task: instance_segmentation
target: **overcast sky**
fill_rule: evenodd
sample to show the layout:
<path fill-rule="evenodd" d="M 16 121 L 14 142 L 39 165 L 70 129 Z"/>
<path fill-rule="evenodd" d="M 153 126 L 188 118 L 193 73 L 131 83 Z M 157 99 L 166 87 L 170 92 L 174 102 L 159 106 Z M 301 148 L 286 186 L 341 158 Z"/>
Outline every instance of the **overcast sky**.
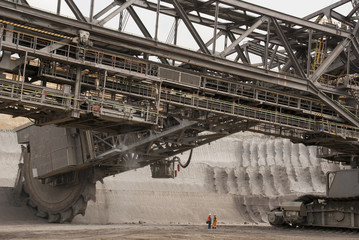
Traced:
<path fill-rule="evenodd" d="M 247 0 L 247 2 L 253 3 L 262 6 L 285 13 L 296 16 L 301 17 L 303 17 L 310 14 L 311 13 L 323 8 L 338 1 L 332 0 L 301 0 L 297 1 L 293 0 Z"/>
<path fill-rule="evenodd" d="M 337 2 L 336 0 L 302 0 L 298 1 L 290 0 L 245 0 L 248 2 L 252 3 L 269 8 L 286 13 L 300 17 L 302 17 L 331 4 Z M 31 5 L 42 8 L 49 9 L 56 12 L 57 0 L 27 0 Z M 82 11 L 86 14 L 89 10 L 89 4 L 90 0 L 74 0 L 80 6 Z M 101 6 L 105 6 L 113 0 L 95 0 L 96 8 L 100 8 Z M 65 4 L 63 0 L 63 8 L 65 8 Z"/>

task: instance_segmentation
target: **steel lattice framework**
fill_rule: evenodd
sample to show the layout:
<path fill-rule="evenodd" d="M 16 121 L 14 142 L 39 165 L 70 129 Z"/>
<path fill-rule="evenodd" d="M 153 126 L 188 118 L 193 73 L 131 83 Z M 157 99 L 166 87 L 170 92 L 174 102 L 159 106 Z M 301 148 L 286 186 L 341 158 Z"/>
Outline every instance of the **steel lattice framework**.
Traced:
<path fill-rule="evenodd" d="M 38 125 L 54 124 L 65 127 L 76 127 L 82 129 L 89 148 L 88 164 L 107 166 L 111 174 L 150 164 L 239 131 L 250 131 L 288 138 L 295 142 L 326 147 L 341 153 L 341 161 L 351 161 L 359 154 L 358 84 L 359 52 L 357 11 L 359 7 L 358 1 L 342 0 L 303 18 L 299 18 L 241 1 L 235 0 L 160 0 L 156 1 L 134 0 L 124 1 L 116 0 L 95 13 L 95 0 L 88 1 L 90 14 L 84 14 L 74 0 L 58 1 L 58 10 L 56 14 L 33 8 L 25 1 L 2 1 L 0 3 L 1 43 L 2 55 L 0 69 L 3 73 L 0 82 L 0 112 L 34 119 Z M 169 43 L 159 35 L 161 18 L 174 22 L 168 36 Z M 124 31 L 128 17 L 135 23 L 143 36 L 137 36 Z M 194 40 L 199 50 L 190 50 L 181 41 L 180 35 L 186 33 Z M 66 4 L 72 11 L 74 18 L 63 17 L 61 13 L 61 4 Z M 346 14 L 338 10 L 344 6 L 351 6 Z M 118 23 L 113 30 L 114 19 Z M 107 28 L 110 22 L 112 29 Z"/>

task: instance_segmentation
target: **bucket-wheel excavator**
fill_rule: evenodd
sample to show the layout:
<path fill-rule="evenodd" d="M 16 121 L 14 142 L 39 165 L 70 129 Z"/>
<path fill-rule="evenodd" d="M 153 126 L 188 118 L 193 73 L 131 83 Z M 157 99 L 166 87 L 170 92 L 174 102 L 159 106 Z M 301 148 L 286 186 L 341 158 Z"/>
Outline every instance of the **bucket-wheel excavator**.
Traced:
<path fill-rule="evenodd" d="M 141 167 L 150 166 L 153 178 L 171 178 L 176 176 L 176 165 L 188 166 L 192 156 L 192 151 L 186 163 L 182 163 L 177 155 L 239 131 L 250 131 L 289 139 L 293 142 L 317 146 L 324 150 L 321 157 L 357 168 L 359 152 L 359 119 L 358 114 L 359 94 L 359 51 L 357 11 L 359 7 L 358 1 L 342 0 L 302 18 L 295 17 L 243 1 L 225 0 L 164 0 L 160 1 L 142 0 L 115 0 L 102 8 L 93 0 L 76 4 L 74 0 L 59 1 L 56 14 L 36 8 L 30 0 L 0 0 L 0 113 L 29 118 L 32 123 L 17 129 L 18 141 L 22 146 L 22 165 L 18 180 L 19 186 L 27 195 L 29 205 L 35 208 L 38 216 L 46 218 L 51 222 L 70 222 L 78 214 L 84 214 L 88 201 L 95 198 L 95 183 L 103 178 Z M 354 228 L 358 227 L 357 206 L 358 170 L 329 173 L 327 196 L 306 195 L 293 202 L 284 203 L 268 215 L 271 224 L 309 225 Z M 166 44 L 159 31 L 164 19 L 173 22 Z M 82 4 L 89 4 L 90 14 L 84 16 Z M 63 13 L 62 2 L 68 6 L 68 12 Z M 129 21 L 133 26 L 125 27 Z"/>

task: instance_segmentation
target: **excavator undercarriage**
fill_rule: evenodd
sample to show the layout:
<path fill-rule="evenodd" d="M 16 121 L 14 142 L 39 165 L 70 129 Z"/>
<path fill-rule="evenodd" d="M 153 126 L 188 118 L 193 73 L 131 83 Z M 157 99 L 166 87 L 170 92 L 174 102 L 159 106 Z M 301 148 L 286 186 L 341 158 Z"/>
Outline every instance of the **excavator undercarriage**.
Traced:
<path fill-rule="evenodd" d="M 290 202 L 284 202 L 277 208 L 272 210 L 268 215 L 269 224 L 276 226 L 282 226 L 289 225 L 294 227 L 299 226 L 333 227 L 338 228 L 359 229 L 359 169 L 351 169 L 349 170 L 343 170 L 327 173 L 327 188 L 326 195 L 305 195 L 300 197 L 294 201 Z"/>

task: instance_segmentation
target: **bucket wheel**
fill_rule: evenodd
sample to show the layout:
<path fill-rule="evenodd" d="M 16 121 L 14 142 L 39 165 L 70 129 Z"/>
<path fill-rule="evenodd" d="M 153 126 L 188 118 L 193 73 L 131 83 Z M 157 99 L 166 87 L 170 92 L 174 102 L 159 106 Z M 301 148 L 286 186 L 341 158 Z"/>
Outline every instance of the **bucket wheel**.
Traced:
<path fill-rule="evenodd" d="M 48 222 L 57 223 L 71 222 L 75 216 L 79 214 L 84 215 L 89 200 L 95 201 L 95 183 L 93 180 L 91 169 L 85 169 L 78 172 L 75 182 L 54 186 L 50 184 L 44 184 L 39 180 L 33 177 L 31 154 L 27 152 L 23 153 L 24 163 L 24 190 L 28 196 L 27 204 L 37 210 L 36 214 L 38 217 L 47 218 Z"/>

